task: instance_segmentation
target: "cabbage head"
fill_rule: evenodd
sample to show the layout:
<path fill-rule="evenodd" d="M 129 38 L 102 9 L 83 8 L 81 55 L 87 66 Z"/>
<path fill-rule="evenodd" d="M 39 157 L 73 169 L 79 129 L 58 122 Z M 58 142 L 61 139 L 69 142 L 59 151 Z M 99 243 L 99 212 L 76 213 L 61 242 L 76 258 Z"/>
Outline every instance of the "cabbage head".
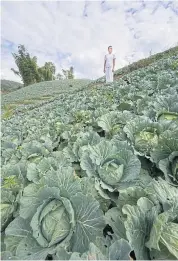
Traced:
<path fill-rule="evenodd" d="M 72 167 L 58 169 L 57 171 L 53 170 L 48 171 L 38 184 L 31 183 L 24 189 L 23 196 L 20 201 L 20 207 L 19 216 L 12 221 L 5 230 L 5 238 L 6 252 L 11 253 L 11 256 L 20 259 L 43 260 L 49 255 L 55 254 L 56 247 L 59 246 L 73 252 L 74 251 L 82 253 L 88 250 L 89 241 L 93 242 L 97 236 L 102 236 L 102 231 L 105 225 L 102 211 L 101 211 L 99 203 L 90 195 L 84 195 L 82 192 L 79 180 L 75 177 Z"/>
<path fill-rule="evenodd" d="M 101 142 L 94 146 L 88 146 L 88 149 L 85 149 L 81 158 L 81 168 L 86 171 L 87 175 L 90 177 L 92 176 L 96 178 L 96 182 L 99 183 L 102 188 L 108 190 L 112 192 L 121 188 L 126 187 L 131 185 L 139 179 L 139 175 L 141 166 L 139 159 L 134 155 L 130 146 L 126 142 L 113 140 L 111 141 L 102 140 Z"/>

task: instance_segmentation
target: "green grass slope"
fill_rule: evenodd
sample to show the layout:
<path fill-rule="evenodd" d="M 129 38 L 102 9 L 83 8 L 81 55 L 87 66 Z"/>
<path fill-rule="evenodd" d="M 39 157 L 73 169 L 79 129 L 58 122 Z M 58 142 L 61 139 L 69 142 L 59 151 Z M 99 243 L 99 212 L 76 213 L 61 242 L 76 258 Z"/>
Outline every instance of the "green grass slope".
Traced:
<path fill-rule="evenodd" d="M 1 80 L 1 93 L 3 94 L 15 91 L 21 88 L 23 88 L 23 84 L 22 84 L 18 82 L 7 80 Z"/>
<path fill-rule="evenodd" d="M 81 79 L 75 80 L 59 80 L 42 82 L 31 85 L 28 86 L 20 89 L 12 93 L 8 93 L 8 94 L 2 96 L 2 105 L 5 105 L 15 103 L 32 103 L 36 101 L 34 100 L 43 100 L 55 97 L 59 94 L 65 92 L 70 92 L 70 91 L 75 89 L 79 89 L 85 86 L 92 81 L 89 81 L 91 80 Z"/>

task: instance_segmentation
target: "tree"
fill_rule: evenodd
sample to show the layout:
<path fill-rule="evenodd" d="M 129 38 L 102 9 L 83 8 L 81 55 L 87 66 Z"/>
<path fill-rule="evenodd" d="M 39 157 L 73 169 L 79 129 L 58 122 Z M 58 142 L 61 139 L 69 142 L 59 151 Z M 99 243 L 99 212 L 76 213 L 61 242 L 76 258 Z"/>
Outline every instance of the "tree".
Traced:
<path fill-rule="evenodd" d="M 68 70 L 66 70 L 62 69 L 63 74 L 65 79 L 68 79 Z"/>
<path fill-rule="evenodd" d="M 69 70 L 66 70 L 62 69 L 63 75 L 64 73 L 64 78 L 67 79 L 74 79 L 74 68 L 71 66 Z"/>
<path fill-rule="evenodd" d="M 51 62 L 46 62 L 44 66 L 39 68 L 38 67 L 38 72 L 40 76 L 42 82 L 43 81 L 49 81 L 54 80 L 55 71 L 56 71 L 55 65 Z"/>
<path fill-rule="evenodd" d="M 37 62 L 37 57 L 35 56 L 31 58 L 29 54 L 26 50 L 24 46 L 25 45 L 19 45 L 18 48 L 18 54 L 14 53 L 12 54 L 14 58 L 19 71 L 16 70 L 12 68 L 11 69 L 16 75 L 20 76 L 25 86 L 38 82 L 45 81 L 50 81 L 55 79 L 55 74 L 56 70 L 55 65 L 51 62 L 46 62 L 44 66 L 40 67 L 38 67 Z"/>
<path fill-rule="evenodd" d="M 11 68 L 11 69 L 14 73 L 15 74 L 21 77 L 19 71 L 14 70 L 16 69 Z"/>
<path fill-rule="evenodd" d="M 59 72 L 56 76 L 56 79 L 61 80 L 65 77 L 60 73 Z"/>
<path fill-rule="evenodd" d="M 70 67 L 70 70 L 68 72 L 68 79 L 74 79 L 74 71 L 73 67 Z"/>
<path fill-rule="evenodd" d="M 18 53 L 12 53 L 19 71 L 16 70 L 12 68 L 11 69 L 15 74 L 20 76 L 24 84 L 24 86 L 26 86 L 34 83 L 40 81 L 40 79 L 38 73 L 37 59 L 38 58 L 34 57 L 31 58 L 29 54 L 26 50 L 24 46 L 25 45 L 19 45 L 18 48 Z"/>
<path fill-rule="evenodd" d="M 19 71 L 16 70 L 12 68 L 11 69 L 16 75 L 20 76 L 25 86 L 38 82 L 45 81 L 50 81 L 55 80 L 56 67 L 55 66 L 52 62 L 45 62 L 44 66 L 40 67 L 38 67 L 37 62 L 37 58 L 36 56 L 32 57 L 30 57 L 30 55 L 26 50 L 24 46 L 25 45 L 19 45 L 18 48 L 18 52 L 16 53 L 12 53 Z M 56 77 L 58 79 L 64 79 L 62 78 L 69 79 L 74 79 L 74 70 L 72 66 L 67 70 L 62 69 L 63 75 L 59 72 Z"/>

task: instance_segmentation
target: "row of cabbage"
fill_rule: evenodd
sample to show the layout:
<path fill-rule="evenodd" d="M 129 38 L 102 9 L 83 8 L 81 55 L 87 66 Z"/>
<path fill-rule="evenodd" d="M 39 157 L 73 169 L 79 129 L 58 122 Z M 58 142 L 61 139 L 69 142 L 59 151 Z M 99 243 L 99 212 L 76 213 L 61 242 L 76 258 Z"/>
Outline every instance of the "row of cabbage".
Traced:
<path fill-rule="evenodd" d="M 1 101 L 2 105 L 3 105 L 16 102 L 21 102 L 24 100 L 36 99 L 40 99 L 44 96 L 45 97 L 55 97 L 64 92 L 68 92 L 79 89 L 84 87 L 91 82 L 91 80 L 83 79 L 77 79 L 75 80 L 57 80 L 42 82 L 27 86 L 16 91 L 6 94 L 3 95 Z"/>
<path fill-rule="evenodd" d="M 109 86 L 104 85 L 97 88 L 85 89 L 75 93 L 61 94 L 59 98 L 50 103 L 2 122 L 2 169 L 1 230 L 3 242 L 2 247 L 2 259 L 67 260 L 82 260 L 86 259 L 105 260 L 120 260 L 127 259 L 134 254 L 137 260 L 160 259 L 168 259 L 172 260 L 178 258 L 178 154 L 178 78 L 177 69 L 171 66 L 176 61 L 171 58 L 162 60 L 146 68 L 131 73 Z"/>

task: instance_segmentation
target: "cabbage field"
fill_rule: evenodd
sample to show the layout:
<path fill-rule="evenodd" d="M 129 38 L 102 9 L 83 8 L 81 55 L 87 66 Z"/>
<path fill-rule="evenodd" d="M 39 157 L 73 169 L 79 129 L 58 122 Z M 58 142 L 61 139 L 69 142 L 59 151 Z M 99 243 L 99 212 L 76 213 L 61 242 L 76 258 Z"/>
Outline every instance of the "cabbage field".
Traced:
<path fill-rule="evenodd" d="M 21 102 L 25 100 L 30 100 L 32 101 L 44 98 L 44 97 L 53 98 L 59 95 L 60 93 L 73 91 L 73 89 L 79 89 L 85 86 L 92 81 L 85 79 L 76 79 L 74 80 L 58 80 L 42 82 L 33 84 L 22 88 L 14 92 L 11 92 L 3 95 L 1 101 L 2 105 Z"/>
<path fill-rule="evenodd" d="M 55 100 L 38 107 L 17 113 L 8 119 L 2 120 L 1 135 L 2 142 L 1 173 L 1 260 L 128 260 L 132 258 L 138 260 L 178 260 L 178 68 L 177 64 L 178 54 L 168 58 L 160 60 L 146 67 L 131 72 L 115 80 L 111 85 L 99 84 L 73 92 L 64 92 L 58 95 Z"/>

